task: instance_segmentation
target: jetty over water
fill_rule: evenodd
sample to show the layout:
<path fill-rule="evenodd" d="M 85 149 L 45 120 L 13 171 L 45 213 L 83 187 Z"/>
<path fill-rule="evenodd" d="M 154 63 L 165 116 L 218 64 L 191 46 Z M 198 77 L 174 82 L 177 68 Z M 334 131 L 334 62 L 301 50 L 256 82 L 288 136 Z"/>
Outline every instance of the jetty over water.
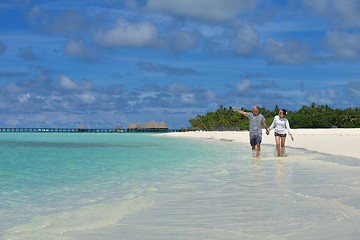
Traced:
<path fill-rule="evenodd" d="M 27 132 L 32 132 L 53 133 L 117 133 L 136 132 L 173 132 L 178 130 L 171 130 L 167 128 L 166 129 L 152 128 L 129 129 L 107 128 L 0 128 L 0 132 L 8 132 L 8 133 L 12 132 L 16 133 Z"/>

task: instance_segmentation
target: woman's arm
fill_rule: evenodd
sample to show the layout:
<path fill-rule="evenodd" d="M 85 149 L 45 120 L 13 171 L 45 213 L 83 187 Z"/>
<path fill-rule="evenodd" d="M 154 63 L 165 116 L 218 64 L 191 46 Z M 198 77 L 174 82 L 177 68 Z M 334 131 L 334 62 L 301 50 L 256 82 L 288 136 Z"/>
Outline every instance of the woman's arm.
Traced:
<path fill-rule="evenodd" d="M 275 128 L 275 122 L 277 118 L 277 116 L 275 116 L 272 123 L 269 128 L 269 131 Z"/>
<path fill-rule="evenodd" d="M 286 119 L 286 128 L 292 140 L 293 142 L 294 140 L 293 135 L 292 135 L 289 121 Z"/>

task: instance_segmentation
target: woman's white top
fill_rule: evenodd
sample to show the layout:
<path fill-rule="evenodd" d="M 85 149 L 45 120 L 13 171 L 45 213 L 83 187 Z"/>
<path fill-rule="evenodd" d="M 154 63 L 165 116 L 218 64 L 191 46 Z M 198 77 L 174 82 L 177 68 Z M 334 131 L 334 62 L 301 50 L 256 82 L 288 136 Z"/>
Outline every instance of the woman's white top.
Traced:
<path fill-rule="evenodd" d="M 291 130 L 289 122 L 286 118 L 281 118 L 277 115 L 278 116 L 275 116 L 273 121 L 270 127 L 269 126 L 270 131 L 271 129 L 275 129 L 275 132 L 279 134 L 286 134 L 286 130 L 289 134 L 291 134 Z"/>

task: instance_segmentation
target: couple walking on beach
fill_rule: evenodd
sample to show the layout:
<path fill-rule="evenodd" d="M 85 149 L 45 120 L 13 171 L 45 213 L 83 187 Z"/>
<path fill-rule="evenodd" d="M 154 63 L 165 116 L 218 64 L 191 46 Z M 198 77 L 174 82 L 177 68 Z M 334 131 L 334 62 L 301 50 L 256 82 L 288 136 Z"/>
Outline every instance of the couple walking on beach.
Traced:
<path fill-rule="evenodd" d="M 278 115 L 274 117 L 274 119 L 270 127 L 268 127 L 265 121 L 265 117 L 259 112 L 259 107 L 254 105 L 251 112 L 247 112 L 240 110 L 236 108 L 232 108 L 236 111 L 249 118 L 250 126 L 250 142 L 252 149 L 255 153 L 256 157 L 259 157 L 261 148 L 260 145 L 262 141 L 262 128 L 266 128 L 266 134 L 269 135 L 271 129 L 275 129 L 274 131 L 277 153 L 278 157 L 283 157 L 285 153 L 285 143 L 287 132 L 288 132 L 293 142 L 294 139 L 291 133 L 289 122 L 285 117 L 287 113 L 285 109 L 280 110 Z"/>

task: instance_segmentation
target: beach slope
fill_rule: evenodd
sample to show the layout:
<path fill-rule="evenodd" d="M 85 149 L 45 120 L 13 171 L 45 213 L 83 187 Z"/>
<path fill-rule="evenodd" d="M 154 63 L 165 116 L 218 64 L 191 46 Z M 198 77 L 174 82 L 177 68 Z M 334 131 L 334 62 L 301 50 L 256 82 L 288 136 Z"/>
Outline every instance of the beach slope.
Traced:
<path fill-rule="evenodd" d="M 360 128 L 353 128 L 351 129 L 293 129 L 292 131 L 295 141 L 293 141 L 288 137 L 286 141 L 286 147 L 300 148 L 321 153 L 357 158 L 360 159 Z M 232 132 L 226 131 L 222 132 L 216 131 L 194 131 L 192 132 L 180 132 L 166 133 L 166 135 L 178 137 L 201 138 L 215 139 L 232 141 L 244 143 L 249 143 L 249 131 L 230 131 Z M 270 144 L 275 145 L 273 131 L 267 136 L 263 130 L 263 139 L 262 144 Z"/>

